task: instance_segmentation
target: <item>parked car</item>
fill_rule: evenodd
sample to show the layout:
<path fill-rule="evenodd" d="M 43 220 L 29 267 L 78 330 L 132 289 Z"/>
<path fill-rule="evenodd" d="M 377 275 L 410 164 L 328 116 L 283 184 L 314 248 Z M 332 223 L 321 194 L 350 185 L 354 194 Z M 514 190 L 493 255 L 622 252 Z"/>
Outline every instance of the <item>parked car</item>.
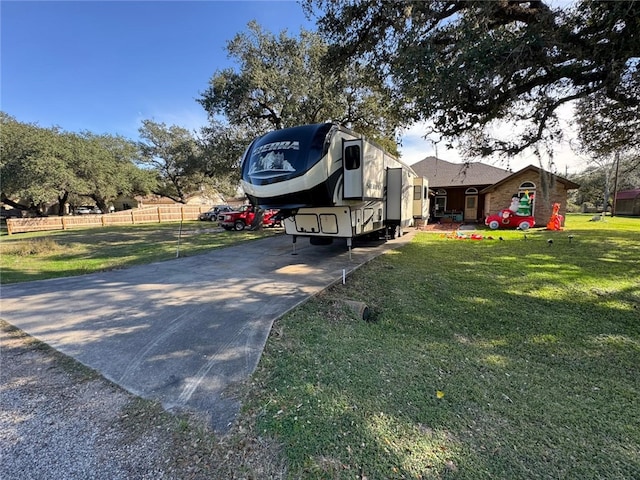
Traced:
<path fill-rule="evenodd" d="M 497 214 L 488 216 L 485 220 L 485 224 L 492 229 L 505 228 L 518 228 L 521 230 L 527 230 L 531 227 L 535 226 L 535 218 L 532 216 L 527 215 L 527 216 L 518 215 L 509 209 L 503 209 Z"/>
<path fill-rule="evenodd" d="M 102 211 L 96 206 L 81 206 L 76 208 L 74 212 L 76 215 L 93 214 L 102 214 Z"/>
<path fill-rule="evenodd" d="M 219 216 L 219 225 L 228 230 L 234 230 L 239 231 L 244 230 L 245 227 L 253 223 L 255 216 L 255 210 L 253 205 L 245 205 L 236 211 L 225 212 Z M 280 226 L 281 222 L 275 218 L 279 210 L 265 210 L 263 213 L 263 227 L 273 227 Z"/>
<path fill-rule="evenodd" d="M 199 220 L 204 221 L 217 221 L 221 213 L 232 211 L 232 207 L 228 205 L 219 205 L 212 207 L 209 211 L 201 213 L 199 216 Z"/>

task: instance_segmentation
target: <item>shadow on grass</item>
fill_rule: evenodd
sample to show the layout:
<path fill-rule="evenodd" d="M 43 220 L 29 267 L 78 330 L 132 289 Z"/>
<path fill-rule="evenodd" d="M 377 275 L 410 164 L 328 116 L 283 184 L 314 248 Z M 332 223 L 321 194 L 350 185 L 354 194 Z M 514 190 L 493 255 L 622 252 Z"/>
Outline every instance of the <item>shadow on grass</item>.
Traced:
<path fill-rule="evenodd" d="M 339 285 L 277 322 L 256 377 L 259 393 L 248 401 L 247 412 L 257 418 L 258 430 L 273 433 L 284 445 L 293 473 L 308 478 L 368 477 L 373 478 L 529 478 L 533 476 L 553 478 L 633 478 L 640 470 L 640 434 L 634 426 L 640 424 L 640 380 L 637 375 L 640 347 L 640 254 L 630 232 L 612 238 L 584 233 L 571 239 L 548 232 L 531 233 L 526 240 L 515 236 L 504 241 L 465 241 L 424 234 L 402 250 L 379 258 L 356 272 L 345 286 Z M 377 323 L 361 323 L 340 306 L 344 297 L 365 302 L 375 311 Z"/>
<path fill-rule="evenodd" d="M 280 233 L 273 230 L 253 232 L 228 232 L 192 221 L 179 232 L 179 225 L 145 225 L 133 227 L 115 227 L 57 232 L 44 232 L 38 235 L 16 236 L 3 239 L 2 246 L 3 253 L 1 283 L 6 284 L 43 279 L 65 277 L 130 267 L 136 265 L 168 260 L 207 253 L 213 250 Z M 31 244 L 36 246 L 40 243 L 47 244 L 50 248 L 34 248 L 32 252 L 25 253 L 24 244 Z"/>

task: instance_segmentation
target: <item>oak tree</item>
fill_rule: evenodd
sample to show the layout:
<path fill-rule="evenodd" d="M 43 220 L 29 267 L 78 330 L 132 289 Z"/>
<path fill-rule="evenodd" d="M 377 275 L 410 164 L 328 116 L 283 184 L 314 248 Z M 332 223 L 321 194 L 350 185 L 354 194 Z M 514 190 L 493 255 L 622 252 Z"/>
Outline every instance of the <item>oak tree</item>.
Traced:
<path fill-rule="evenodd" d="M 298 36 L 291 36 L 285 31 L 275 35 L 262 29 L 256 22 L 251 22 L 245 32 L 237 34 L 227 45 L 228 55 L 237 62 L 239 68 L 229 68 L 215 72 L 199 101 L 208 113 L 212 123 L 223 116 L 231 125 L 241 127 L 254 136 L 271 130 L 305 124 L 333 121 L 347 125 L 375 140 L 393 139 L 399 122 L 390 97 L 391 92 L 385 84 L 376 81 L 366 64 L 362 62 L 352 62 L 335 72 L 326 69 L 328 46 L 317 33 L 302 30 Z M 396 151 L 396 144 L 391 140 L 392 148 Z"/>
<path fill-rule="evenodd" d="M 137 168 L 134 162 L 139 157 L 137 146 L 132 142 L 121 137 L 109 135 L 96 135 L 89 132 L 77 133 L 63 131 L 58 128 L 44 128 L 34 124 L 20 122 L 5 113 L 0 113 L 0 174 L 2 178 L 1 191 L 2 202 L 20 209 L 28 209 L 34 214 L 42 214 L 53 203 L 57 203 L 60 216 L 66 213 L 66 205 L 87 198 L 92 198 L 103 211 L 107 210 L 108 204 L 120 195 L 131 195 L 148 192 L 154 181 L 149 172 Z"/>
<path fill-rule="evenodd" d="M 155 194 L 169 198 L 180 203 L 186 203 L 189 195 L 198 190 L 202 181 L 202 174 L 192 169 L 192 165 L 199 154 L 197 141 L 193 133 L 182 127 L 175 125 L 168 126 L 164 123 L 150 120 L 143 120 L 139 132 L 141 140 L 138 145 L 142 156 L 139 164 L 151 170 L 156 174 L 157 186 L 152 190 Z"/>
<path fill-rule="evenodd" d="M 581 118 L 596 119 L 604 144 L 611 138 L 609 125 L 613 125 L 629 147 L 639 147 L 638 111 L 640 103 L 640 2 L 582 0 L 559 7 L 543 0 L 449 1 L 418 1 L 354 0 L 346 3 L 328 0 L 304 0 L 305 9 L 319 16 L 318 26 L 332 43 L 330 57 L 338 69 L 357 58 L 374 66 L 380 82 L 391 86 L 396 93 L 396 108 L 413 121 L 431 121 L 433 132 L 452 142 L 459 142 L 471 154 L 488 155 L 495 152 L 516 154 L 542 141 L 557 140 L 562 134 L 558 120 L 559 107 L 580 101 Z M 506 135 L 500 135 L 499 127 L 507 124 Z"/>

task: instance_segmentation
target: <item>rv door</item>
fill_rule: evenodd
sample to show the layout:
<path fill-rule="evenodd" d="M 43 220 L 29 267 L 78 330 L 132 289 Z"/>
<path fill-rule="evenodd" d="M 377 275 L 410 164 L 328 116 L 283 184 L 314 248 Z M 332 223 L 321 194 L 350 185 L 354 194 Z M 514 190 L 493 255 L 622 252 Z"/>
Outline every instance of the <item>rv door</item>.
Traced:
<path fill-rule="evenodd" d="M 363 151 L 362 140 L 345 140 L 343 143 L 343 197 L 346 199 L 363 199 Z"/>

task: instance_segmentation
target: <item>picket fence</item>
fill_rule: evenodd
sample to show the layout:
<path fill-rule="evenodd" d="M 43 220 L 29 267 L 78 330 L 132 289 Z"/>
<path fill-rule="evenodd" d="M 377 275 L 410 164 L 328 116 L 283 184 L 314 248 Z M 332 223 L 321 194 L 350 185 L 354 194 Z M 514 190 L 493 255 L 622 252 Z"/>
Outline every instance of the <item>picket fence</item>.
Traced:
<path fill-rule="evenodd" d="M 172 222 L 188 220 L 196 220 L 201 213 L 206 211 L 211 207 L 207 206 L 173 205 L 164 205 L 138 208 L 106 214 L 94 215 L 96 214 L 68 216 L 59 216 L 31 218 L 13 218 L 7 219 L 7 231 L 9 235 L 16 233 L 53 230 L 64 230 L 76 228 L 97 227 L 119 225 L 125 225 L 149 223 Z"/>

